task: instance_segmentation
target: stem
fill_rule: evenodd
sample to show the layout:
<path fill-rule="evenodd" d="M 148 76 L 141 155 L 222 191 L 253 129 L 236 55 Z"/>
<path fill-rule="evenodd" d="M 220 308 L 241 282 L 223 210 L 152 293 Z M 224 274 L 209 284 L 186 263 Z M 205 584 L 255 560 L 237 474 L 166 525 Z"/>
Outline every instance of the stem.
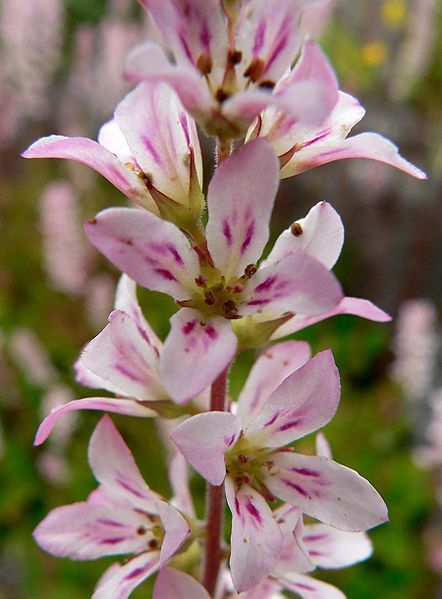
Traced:
<path fill-rule="evenodd" d="M 203 583 L 210 596 L 214 595 L 223 553 L 221 545 L 221 536 L 223 524 L 224 508 L 224 484 L 215 487 L 207 483 L 206 516 L 206 533 L 205 556 L 203 578 Z M 210 411 L 226 411 L 226 393 L 228 368 L 226 368 L 213 383 L 211 388 Z"/>

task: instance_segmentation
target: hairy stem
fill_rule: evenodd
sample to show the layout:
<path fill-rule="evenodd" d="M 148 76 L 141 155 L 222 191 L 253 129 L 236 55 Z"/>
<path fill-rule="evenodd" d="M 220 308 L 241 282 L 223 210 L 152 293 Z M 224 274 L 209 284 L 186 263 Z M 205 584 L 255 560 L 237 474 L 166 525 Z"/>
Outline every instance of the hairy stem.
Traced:
<path fill-rule="evenodd" d="M 215 590 L 222 558 L 223 550 L 221 544 L 221 537 L 223 525 L 224 507 L 224 484 L 216 487 L 207 483 L 206 512 L 206 538 L 203 583 L 209 594 L 213 596 Z M 226 407 L 226 394 L 228 367 L 218 377 L 212 385 L 211 390 L 210 411 L 225 411 Z"/>

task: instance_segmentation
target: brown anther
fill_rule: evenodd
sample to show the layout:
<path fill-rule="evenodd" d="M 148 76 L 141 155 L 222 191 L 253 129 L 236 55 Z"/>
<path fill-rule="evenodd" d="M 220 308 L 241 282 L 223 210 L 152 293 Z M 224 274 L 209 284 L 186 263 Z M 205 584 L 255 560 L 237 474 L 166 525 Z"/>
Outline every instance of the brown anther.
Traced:
<path fill-rule="evenodd" d="M 243 285 L 237 283 L 232 286 L 228 286 L 228 291 L 230 291 L 232 293 L 237 294 L 242 293 L 243 289 Z"/>
<path fill-rule="evenodd" d="M 139 526 L 136 531 L 138 535 L 144 535 L 147 531 L 147 529 L 143 526 Z"/>
<path fill-rule="evenodd" d="M 198 57 L 196 65 L 198 69 L 203 75 L 207 75 L 211 72 L 213 64 L 211 56 L 207 54 L 203 53 Z"/>
<path fill-rule="evenodd" d="M 135 163 L 130 162 L 126 162 L 128 163 L 125 163 L 125 166 L 131 170 L 134 171 L 136 170 L 136 168 L 134 164 Z"/>
<path fill-rule="evenodd" d="M 259 80 L 263 73 L 265 68 L 265 64 L 263 60 L 259 58 L 254 58 L 244 73 L 244 77 L 249 78 L 253 83 Z"/>
<path fill-rule="evenodd" d="M 211 306 L 215 304 L 217 300 L 213 293 L 210 291 L 206 291 L 204 295 L 204 301 L 207 305 Z"/>
<path fill-rule="evenodd" d="M 244 271 L 244 275 L 246 278 L 250 278 L 257 272 L 257 268 L 255 264 L 250 264 L 246 266 Z"/>
<path fill-rule="evenodd" d="M 153 185 L 153 181 L 151 175 L 148 174 L 143 171 L 140 171 L 137 176 L 140 178 L 147 187 L 151 187 Z"/>
<path fill-rule="evenodd" d="M 245 464 L 248 463 L 249 459 L 248 456 L 246 456 L 242 454 L 238 455 L 238 460 L 241 464 Z"/>
<path fill-rule="evenodd" d="M 148 547 L 153 550 L 158 548 L 158 541 L 155 539 L 151 539 L 148 543 Z"/>
<path fill-rule="evenodd" d="M 234 301 L 232 300 L 227 300 L 223 305 L 222 307 L 224 312 L 227 314 L 228 313 L 236 313 L 238 310 Z"/>
<path fill-rule="evenodd" d="M 206 285 L 207 281 L 206 281 L 205 277 L 204 277 L 200 275 L 194 279 L 195 283 L 197 286 L 202 288 L 206 287 Z"/>
<path fill-rule="evenodd" d="M 229 50 L 228 55 L 228 63 L 233 66 L 240 63 L 242 59 L 242 55 L 241 51 L 235 50 Z"/>
<path fill-rule="evenodd" d="M 264 89 L 273 90 L 275 86 L 276 85 L 274 81 L 270 80 L 265 80 L 259 83 L 259 88 Z"/>
<path fill-rule="evenodd" d="M 93 219 L 89 219 L 87 222 L 92 225 L 98 224 L 97 223 L 97 219 L 95 218 L 91 218 Z"/>
<path fill-rule="evenodd" d="M 302 235 L 304 231 L 303 230 L 302 226 L 297 222 L 296 222 L 292 224 L 290 228 L 291 233 L 296 237 L 298 237 Z"/>
<path fill-rule="evenodd" d="M 216 92 L 215 96 L 216 98 L 219 103 L 222 103 L 231 95 L 223 89 L 221 88 L 219 88 Z"/>

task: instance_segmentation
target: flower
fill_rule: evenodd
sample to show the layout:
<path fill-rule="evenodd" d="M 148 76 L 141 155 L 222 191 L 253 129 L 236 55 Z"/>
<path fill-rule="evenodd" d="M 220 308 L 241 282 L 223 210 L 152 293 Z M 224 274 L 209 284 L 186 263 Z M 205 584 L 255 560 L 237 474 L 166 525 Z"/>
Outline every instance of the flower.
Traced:
<path fill-rule="evenodd" d="M 398 149 L 391 141 L 376 133 L 366 132 L 347 138 L 350 131 L 363 118 L 365 111 L 357 99 L 339 90 L 333 71 L 317 45 L 312 41 L 305 41 L 301 57 L 296 66 L 297 78 L 303 80 L 310 72 L 315 72 L 325 81 L 327 72 L 330 83 L 329 94 L 336 94 L 337 101 L 333 104 L 329 103 L 330 109 L 320 126 L 311 126 L 282 111 L 276 106 L 270 106 L 258 117 L 257 121 L 249 130 L 248 135 L 249 139 L 259 136 L 267 138 L 272 144 L 279 158 L 281 169 L 280 178 L 286 178 L 333 161 L 349 158 L 368 158 L 389 164 L 419 179 L 425 179 L 427 175 L 418 168 L 400 156 Z M 293 84 L 293 74 L 279 80 L 274 92 L 280 94 L 290 89 Z"/>
<path fill-rule="evenodd" d="M 153 417 L 159 413 L 177 417 L 179 413 L 170 402 L 170 398 L 164 386 L 159 372 L 160 358 L 163 347 L 161 342 L 145 319 L 138 304 L 135 283 L 124 274 L 118 283 L 115 305 L 116 309 L 111 313 L 108 324 L 94 339 L 87 344 L 75 366 L 78 380 L 83 385 L 94 388 L 104 388 L 118 397 L 92 397 L 71 401 L 53 410 L 42 422 L 35 437 L 35 444 L 39 445 L 45 441 L 60 416 L 65 413 L 78 410 L 102 410 L 122 414 L 141 417 Z"/>
<path fill-rule="evenodd" d="M 123 564 L 116 563 L 109 568 L 99 581 L 93 595 L 94 599 L 107 599 L 111 597 L 126 598 L 135 587 L 165 564 L 182 546 L 190 534 L 190 526 L 182 514 L 150 489 L 142 478 L 131 453 L 108 416 L 104 416 L 97 426 L 91 438 L 89 448 L 89 463 L 100 486 L 84 501 L 56 508 L 34 530 L 34 538 L 41 547 L 53 555 L 80 560 L 89 560 L 111 555 L 127 554 L 132 556 Z"/>
<path fill-rule="evenodd" d="M 332 108 L 337 99 L 334 76 L 322 80 L 314 70 L 297 75 L 296 66 L 288 77 L 289 85 L 278 91 L 274 85 L 290 69 L 302 43 L 303 31 L 300 25 L 301 17 L 313 2 L 309 0 L 246 0 L 238 6 L 217 0 L 189 0 L 185 2 L 140 0 L 141 4 L 146 8 L 176 60 L 176 65 L 172 65 L 159 45 L 149 42 L 135 49 L 128 57 L 125 74 L 132 80 L 152 79 L 165 81 L 176 91 L 186 109 L 208 133 L 225 139 L 241 137 L 256 116 L 270 104 L 293 118 L 312 125 L 319 125 Z"/>
<path fill-rule="evenodd" d="M 204 203 L 201 191 L 202 177 L 201 151 L 194 122 L 185 112 L 178 98 L 168 86 L 160 83 L 144 82 L 124 98 L 115 111 L 114 118 L 100 129 L 97 142 L 83 137 L 67 137 L 54 135 L 37 140 L 22 154 L 26 158 L 54 158 L 71 159 L 85 164 L 101 174 L 130 199 L 144 208 L 165 218 L 177 219 L 180 227 L 200 216 Z"/>
<path fill-rule="evenodd" d="M 344 239 L 344 227 L 340 216 L 328 202 L 323 201 L 315 205 L 304 218 L 297 220 L 278 237 L 271 252 L 261 266 L 267 267 L 290 255 L 302 251 L 314 258 L 328 269 L 333 268 L 340 255 Z M 235 331 L 242 347 L 258 347 L 270 339 L 275 340 L 290 335 L 325 319 L 341 314 L 350 314 L 376 321 L 383 322 L 391 320 L 390 316 L 369 301 L 363 299 L 351 297 L 343 297 L 332 309 L 315 315 L 307 315 L 299 313 L 281 319 L 279 314 L 270 309 L 263 307 L 259 314 L 252 315 L 234 323 Z"/>
<path fill-rule="evenodd" d="M 232 515 L 231 552 L 230 566 L 236 591 L 246 590 L 257 584 L 274 570 L 283 547 L 283 535 L 266 500 L 281 499 L 313 518 L 344 531 L 362 531 L 385 522 L 387 518 L 387 508 L 376 490 L 356 472 L 323 456 L 308 456 L 297 454 L 286 445 L 322 427 L 332 419 L 338 406 L 340 393 L 339 376 L 330 350 L 317 355 L 287 376 L 285 364 L 288 360 L 272 360 L 272 379 L 264 393 L 259 393 L 259 386 L 248 383 L 238 401 L 236 413 L 210 412 L 191 417 L 177 427 L 170 437 L 193 467 L 211 484 L 217 486 L 225 482 L 226 496 Z M 254 367 L 253 377 L 261 378 L 270 370 L 263 356 Z M 284 348 L 290 357 L 293 348 L 289 345 Z M 258 390 L 255 394 L 250 394 L 249 388 Z"/>
<path fill-rule="evenodd" d="M 207 202 L 209 213 L 205 239 L 198 245 L 192 243 L 175 225 L 161 220 L 150 212 L 127 208 L 106 209 L 84 225 L 86 233 L 94 245 L 115 265 L 142 286 L 171 295 L 183 308 L 171 318 L 171 329 L 160 358 L 160 371 L 168 393 L 178 403 L 184 403 L 207 387 L 229 364 L 237 349 L 237 341 L 230 322 L 266 310 L 286 319 L 293 313 L 315 315 L 334 308 L 342 298 L 340 286 L 332 274 L 318 261 L 302 249 L 266 266 L 257 268 L 255 263 L 261 255 L 269 235 L 269 222 L 278 184 L 278 164 L 270 144 L 264 140 L 256 140 L 244 146 L 219 166 L 209 186 Z"/>

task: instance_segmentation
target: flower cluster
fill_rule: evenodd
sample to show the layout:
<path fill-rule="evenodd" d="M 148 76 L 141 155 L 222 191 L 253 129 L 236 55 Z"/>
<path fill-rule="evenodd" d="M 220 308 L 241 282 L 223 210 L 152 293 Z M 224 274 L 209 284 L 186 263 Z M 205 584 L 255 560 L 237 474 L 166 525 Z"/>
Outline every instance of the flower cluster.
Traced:
<path fill-rule="evenodd" d="M 61 414 L 82 409 L 154 418 L 168 430 L 175 447 L 169 470 L 174 495 L 168 501 L 150 489 L 143 480 L 129 450 L 107 415 L 101 419 L 91 439 L 88 459 L 100 487 L 85 501 L 53 510 L 35 531 L 35 539 L 51 554 L 89 560 L 106 555 L 130 555 L 124 563 L 111 566 L 97 584 L 94 598 L 126 598 L 137 585 L 158 570 L 153 597 L 277 598 L 284 588 L 304 597 L 344 597 L 340 591 L 310 576 L 315 567 L 336 568 L 368 558 L 372 548 L 364 531 L 387 521 L 387 508 L 377 491 L 360 474 L 334 461 L 324 436 L 317 436 L 317 456 L 294 452 L 293 442 L 325 426 L 336 414 L 340 397 L 339 374 L 330 349 L 311 358 L 309 344 L 294 339 L 271 343 L 324 319 L 344 313 L 382 322 L 390 317 L 367 300 L 346 297 L 332 270 L 342 249 L 345 227 L 331 204 L 322 201 L 281 233 L 269 253 L 270 220 L 280 180 L 342 158 L 369 158 L 390 164 L 420 179 L 426 175 L 401 157 L 393 143 L 372 132 L 348 136 L 365 112 L 356 99 L 339 90 L 335 74 L 317 44 L 305 38 L 302 24 L 316 3 L 308 0 L 163 0 L 141 0 L 162 36 L 163 46 L 149 42 L 131 52 L 127 60 L 127 76 L 138 85 L 118 104 L 112 120 L 102 126 L 97 141 L 56 135 L 38 140 L 23 154 L 27 158 L 59 158 L 79 161 L 101 173 L 137 206 L 105 209 L 84 224 L 90 242 L 123 273 L 108 324 L 84 349 L 76 365 L 77 380 L 88 387 L 105 389 L 115 396 L 83 398 L 56 408 L 40 425 L 35 444 L 44 443 Z M 164 344 L 146 321 L 136 298 L 136 284 L 173 297 L 178 308 Z M 237 401 L 226 396 L 228 370 L 238 352 L 248 348 L 261 350 Z M 208 483 L 206 520 L 197 520 L 187 482 L 186 460 Z M 218 164 L 205 192 L 197 124 L 216 140 Z M 230 544 L 221 535 L 225 496 L 232 515 Z M 303 525 L 303 513 L 319 523 Z M 162 46 L 168 48 L 175 62 L 170 62 Z"/>

